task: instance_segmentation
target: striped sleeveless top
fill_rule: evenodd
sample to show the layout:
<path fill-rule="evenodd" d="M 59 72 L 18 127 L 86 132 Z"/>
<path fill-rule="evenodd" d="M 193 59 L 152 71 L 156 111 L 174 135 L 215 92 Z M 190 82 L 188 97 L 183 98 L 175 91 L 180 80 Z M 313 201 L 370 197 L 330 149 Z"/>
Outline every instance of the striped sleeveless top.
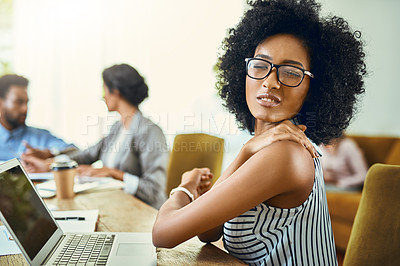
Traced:
<path fill-rule="evenodd" d="M 223 240 L 225 248 L 229 253 L 250 265 L 337 265 L 336 253 L 330 218 L 328 210 L 325 190 L 322 169 L 319 158 L 314 159 L 315 174 L 313 187 L 309 196 L 303 204 L 295 208 L 285 209 L 272 207 L 262 203 L 256 206 L 250 210 L 224 224 L 223 233 Z"/>

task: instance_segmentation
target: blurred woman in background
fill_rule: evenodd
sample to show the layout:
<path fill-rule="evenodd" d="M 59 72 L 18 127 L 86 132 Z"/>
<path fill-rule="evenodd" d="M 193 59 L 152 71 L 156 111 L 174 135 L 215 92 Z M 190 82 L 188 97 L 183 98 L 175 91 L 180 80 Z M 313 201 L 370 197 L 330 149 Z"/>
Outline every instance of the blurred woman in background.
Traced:
<path fill-rule="evenodd" d="M 134 195 L 155 208 L 159 208 L 165 200 L 166 168 L 168 157 L 168 152 L 165 137 L 159 126 L 143 116 L 139 109 L 139 105 L 148 95 L 148 88 L 142 76 L 132 67 L 126 64 L 122 64 L 109 67 L 103 71 L 104 91 L 104 99 L 109 112 L 115 111 L 119 113 L 121 117 L 112 127 L 108 135 L 100 140 L 97 144 L 85 150 L 67 155 L 79 164 L 78 175 L 101 177 L 109 176 L 125 182 L 124 189 L 127 193 Z M 30 155 L 22 155 L 28 172 L 38 172 L 49 171 L 49 167 L 53 159 L 47 160 L 42 160 L 34 156 L 34 151 L 30 151 Z M 94 168 L 91 164 L 99 160 L 103 161 L 103 168 Z"/>
<path fill-rule="evenodd" d="M 365 157 L 361 150 L 357 145 L 355 141 L 344 135 L 341 137 L 334 140 L 330 143 L 325 145 L 321 143 L 320 147 L 323 155 L 321 161 L 323 168 L 325 182 L 327 186 L 327 190 L 361 190 L 368 170 L 368 166 Z"/>

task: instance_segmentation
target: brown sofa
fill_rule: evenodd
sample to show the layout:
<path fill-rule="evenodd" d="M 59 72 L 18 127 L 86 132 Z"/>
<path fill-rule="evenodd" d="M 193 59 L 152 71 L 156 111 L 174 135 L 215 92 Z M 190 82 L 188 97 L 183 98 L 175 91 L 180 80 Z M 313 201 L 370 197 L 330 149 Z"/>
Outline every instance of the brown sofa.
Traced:
<path fill-rule="evenodd" d="M 339 192 L 327 191 L 327 198 L 329 210 L 331 217 L 336 246 L 339 252 L 345 252 L 350 235 L 353 223 L 358 207 L 361 196 L 361 192 Z M 373 165 L 375 163 L 380 163 L 400 165 L 400 138 L 392 137 L 383 137 L 361 136 L 350 135 L 350 137 L 356 141 L 358 145 L 364 153 L 364 154 L 369 166 Z"/>

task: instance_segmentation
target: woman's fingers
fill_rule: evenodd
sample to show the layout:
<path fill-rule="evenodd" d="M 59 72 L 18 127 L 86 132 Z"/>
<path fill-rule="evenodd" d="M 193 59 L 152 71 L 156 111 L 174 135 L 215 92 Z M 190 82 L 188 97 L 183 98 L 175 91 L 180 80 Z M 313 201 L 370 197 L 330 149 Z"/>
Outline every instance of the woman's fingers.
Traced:
<path fill-rule="evenodd" d="M 305 125 L 297 125 L 297 126 L 300 130 L 304 132 L 307 128 Z"/>
<path fill-rule="evenodd" d="M 93 171 L 93 168 L 89 165 L 80 165 L 77 169 L 77 171 L 78 175 L 83 176 L 91 176 Z"/>
<path fill-rule="evenodd" d="M 198 192 L 200 196 L 201 195 L 210 190 L 212 183 L 211 185 L 211 181 L 208 181 L 201 183 L 198 188 Z"/>
<path fill-rule="evenodd" d="M 319 155 L 317 151 L 307 137 L 304 132 L 305 131 L 307 127 L 304 125 L 295 125 L 289 121 L 287 120 L 276 126 L 281 128 L 280 132 L 281 131 L 285 136 L 279 136 L 282 137 L 287 137 L 289 141 L 290 140 L 298 143 L 304 146 L 309 152 L 313 158 L 319 157 Z"/>
<path fill-rule="evenodd" d="M 211 173 L 203 175 L 202 174 L 201 179 L 202 181 L 207 180 L 209 180 L 213 178 L 213 174 Z"/>
<path fill-rule="evenodd" d="M 201 183 L 199 186 L 200 189 L 204 189 L 208 187 L 210 187 L 211 183 L 211 181 L 206 181 L 208 182 Z"/>
<path fill-rule="evenodd" d="M 203 175 L 210 175 L 211 173 L 210 169 L 208 168 L 202 168 L 198 169 L 201 173 Z"/>
<path fill-rule="evenodd" d="M 185 172 L 182 176 L 181 185 L 182 185 L 191 191 L 192 191 L 192 193 L 200 195 L 205 192 L 202 191 L 205 190 L 204 191 L 208 190 L 211 185 L 211 179 L 213 178 L 213 174 L 211 173 L 209 168 L 195 168 L 195 169 Z M 195 195 L 195 199 L 196 198 L 198 197 Z M 193 192 L 196 191 L 196 193 Z"/>

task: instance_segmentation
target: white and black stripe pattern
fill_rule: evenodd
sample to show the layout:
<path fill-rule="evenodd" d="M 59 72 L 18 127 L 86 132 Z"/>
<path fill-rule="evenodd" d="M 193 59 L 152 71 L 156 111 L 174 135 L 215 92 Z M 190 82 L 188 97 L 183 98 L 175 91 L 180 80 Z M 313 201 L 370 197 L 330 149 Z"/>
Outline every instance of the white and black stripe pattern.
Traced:
<path fill-rule="evenodd" d="M 330 219 L 326 199 L 322 170 L 319 159 L 314 159 L 315 175 L 313 188 L 308 198 L 302 205 L 295 208 L 285 209 L 272 207 L 262 203 L 243 214 L 229 221 L 224 224 L 224 244 L 229 253 L 242 260 L 250 265 L 337 265 L 336 254 Z"/>

